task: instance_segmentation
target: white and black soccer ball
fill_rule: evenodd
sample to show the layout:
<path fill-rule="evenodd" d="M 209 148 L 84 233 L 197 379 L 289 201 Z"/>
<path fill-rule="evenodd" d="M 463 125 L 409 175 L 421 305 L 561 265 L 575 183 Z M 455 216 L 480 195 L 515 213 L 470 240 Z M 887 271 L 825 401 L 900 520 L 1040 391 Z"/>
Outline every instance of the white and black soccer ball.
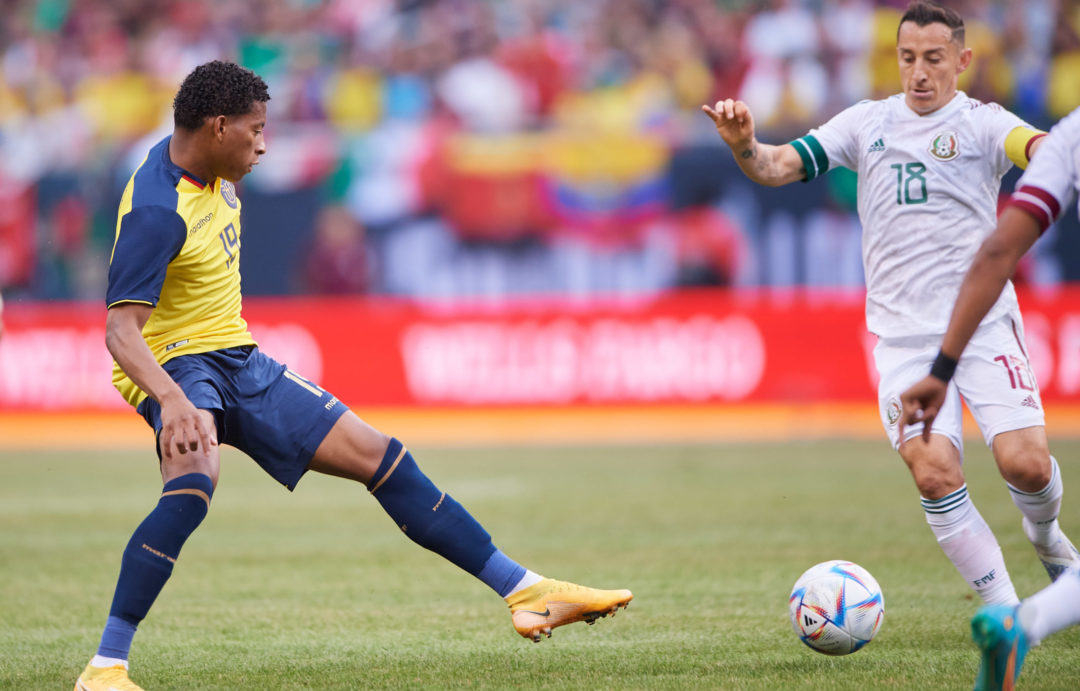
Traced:
<path fill-rule="evenodd" d="M 845 655 L 859 650 L 871 641 L 880 629 L 884 614 L 884 600 L 879 584 L 867 570 L 850 561 L 833 560 L 817 564 L 803 573 L 795 583 L 789 599 L 789 611 L 793 627 L 800 640 L 815 651 L 829 655 Z"/>

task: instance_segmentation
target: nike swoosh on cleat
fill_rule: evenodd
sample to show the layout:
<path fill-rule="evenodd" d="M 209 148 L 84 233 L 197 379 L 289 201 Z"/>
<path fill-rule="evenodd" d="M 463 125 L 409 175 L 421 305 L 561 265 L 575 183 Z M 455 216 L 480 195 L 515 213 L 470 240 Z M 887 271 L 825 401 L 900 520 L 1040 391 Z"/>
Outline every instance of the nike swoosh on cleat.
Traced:
<path fill-rule="evenodd" d="M 550 616 L 550 607 L 543 612 L 541 612 L 530 610 L 519 610 L 520 613 L 529 613 L 544 617 Z"/>

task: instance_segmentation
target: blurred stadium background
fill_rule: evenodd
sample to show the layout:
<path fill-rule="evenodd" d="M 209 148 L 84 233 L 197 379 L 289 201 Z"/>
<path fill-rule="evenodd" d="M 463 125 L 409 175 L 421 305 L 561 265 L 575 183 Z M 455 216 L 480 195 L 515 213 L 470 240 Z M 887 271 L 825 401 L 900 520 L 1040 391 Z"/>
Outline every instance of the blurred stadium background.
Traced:
<path fill-rule="evenodd" d="M 852 173 L 840 169 L 811 184 L 767 190 L 745 181 L 699 106 L 733 95 L 751 104 L 763 142 L 786 142 L 857 100 L 898 92 L 894 44 L 903 3 L 856 0 L 445 0 L 5 0 L 0 15 L 0 276 L 6 332 L 0 344 L 0 438 L 21 446 L 39 437 L 61 444 L 41 413 L 64 413 L 73 428 L 115 444 L 125 429 L 146 433 L 109 384 L 109 357 L 103 346 L 103 298 L 119 193 L 150 144 L 171 131 L 171 96 L 187 71 L 210 58 L 233 59 L 259 72 L 270 85 L 268 157 L 242 184 L 246 313 L 263 348 L 403 435 L 445 442 L 488 438 L 629 440 L 648 435 L 693 441 L 807 434 L 880 437 L 869 337 L 862 325 L 862 272 Z M 960 84 L 973 97 L 1001 103 L 1044 129 L 1080 103 L 1080 1 L 949 2 L 964 15 L 976 60 Z M 1073 206 L 1027 258 L 1019 275 L 1030 343 L 1055 435 L 1070 434 L 1080 405 L 1080 226 Z M 609 412 L 607 427 L 581 416 L 582 410 Z"/>
<path fill-rule="evenodd" d="M 113 390 L 104 338 L 104 290 L 120 190 L 150 144 L 171 131 L 171 98 L 184 74 L 207 59 L 233 59 L 259 72 L 270 84 L 268 156 L 242 183 L 245 313 L 261 347 L 332 391 L 376 426 L 409 442 L 435 480 L 467 504 L 512 555 L 550 575 L 635 590 L 630 612 L 595 627 L 568 627 L 539 647 L 518 641 L 494 597 L 403 538 L 355 485 L 312 476 L 289 499 L 238 452 L 226 451 L 227 485 L 136 643 L 134 678 L 150 688 L 693 688 L 776 689 L 969 688 L 977 660 L 967 635 L 973 597 L 932 543 L 906 471 L 882 435 L 867 331 L 853 174 L 841 169 L 809 184 L 769 190 L 746 182 L 699 106 L 730 94 L 752 104 L 763 141 L 787 142 L 853 102 L 898 92 L 894 42 L 903 1 L 826 0 L 0 0 L 0 286 L 4 299 L 0 379 L 0 688 L 60 688 L 74 679 L 99 637 L 121 547 L 159 489 L 149 430 Z M 1080 103 L 1080 0 L 950 1 L 964 15 L 976 60 L 960 85 L 976 98 L 1000 102 L 1044 129 Z M 1079 475 L 1080 397 L 1080 226 L 1072 204 L 1019 271 L 1027 337 L 1066 483 Z M 888 595 L 887 625 L 868 652 L 840 660 L 816 655 L 796 642 L 785 611 L 790 585 L 812 562 L 850 558 L 871 569 Z M 967 477 L 1023 596 L 1046 584 L 984 444 L 968 444 Z M 1024 668 L 1028 689 L 1075 689 L 1080 630 L 1046 641 Z M 1077 535 L 1076 494 L 1070 489 L 1061 523 Z"/>

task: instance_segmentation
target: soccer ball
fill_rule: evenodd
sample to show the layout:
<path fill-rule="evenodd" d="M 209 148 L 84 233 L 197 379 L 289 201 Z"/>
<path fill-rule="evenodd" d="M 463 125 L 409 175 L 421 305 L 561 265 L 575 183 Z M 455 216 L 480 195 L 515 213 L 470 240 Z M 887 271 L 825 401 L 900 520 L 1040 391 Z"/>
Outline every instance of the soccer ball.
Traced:
<path fill-rule="evenodd" d="M 880 629 L 884 613 L 883 595 L 878 584 L 868 571 L 856 564 L 848 561 L 832 560 L 815 565 L 803 573 L 795 583 L 789 599 L 789 609 L 792 625 L 800 640 L 815 651 L 829 655 L 845 655 L 859 650 L 871 641 Z"/>

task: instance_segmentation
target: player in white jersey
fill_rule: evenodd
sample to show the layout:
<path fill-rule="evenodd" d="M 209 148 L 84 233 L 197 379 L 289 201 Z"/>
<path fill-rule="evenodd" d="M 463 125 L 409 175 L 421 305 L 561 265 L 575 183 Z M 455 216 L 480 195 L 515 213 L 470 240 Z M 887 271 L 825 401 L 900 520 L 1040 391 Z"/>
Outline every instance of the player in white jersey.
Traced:
<path fill-rule="evenodd" d="M 1080 190 L 1080 108 L 1055 125 L 1046 139 L 1039 154 L 1017 184 L 1017 190 L 998 221 L 997 228 L 982 244 L 964 278 L 935 364 L 930 374 L 903 393 L 901 425 L 922 424 L 923 437 L 927 437 L 946 397 L 951 374 L 962 368 L 968 356 L 960 357 L 1007 286 L 1018 262 Z M 972 620 L 973 638 L 982 651 L 982 661 L 975 688 L 979 690 L 1012 688 L 1028 650 L 1047 635 L 1080 623 L 1080 571 L 1074 569 L 1018 606 L 986 606 Z"/>
<path fill-rule="evenodd" d="M 924 375 L 934 358 L 965 270 L 981 241 L 993 230 L 1000 179 L 1013 163 L 1025 166 L 1045 135 L 995 104 L 983 104 L 957 91 L 957 79 L 970 63 L 973 52 L 964 46 L 964 22 L 954 11 L 920 0 L 909 5 L 898 27 L 897 52 L 903 93 L 885 100 L 859 102 L 802 138 L 781 146 L 764 145 L 755 140 L 753 118 L 745 103 L 728 99 L 704 109 L 749 179 L 771 186 L 815 178 L 836 164 L 858 172 L 858 209 L 863 228 L 863 252 L 867 289 L 867 328 L 879 338 L 873 355 L 880 375 L 879 402 L 883 426 L 913 475 L 928 522 L 940 545 L 965 580 L 987 603 L 1018 603 L 997 539 L 970 500 L 962 469 L 962 403 L 967 403 L 1023 516 L 1023 528 L 1052 579 L 1080 559 L 1056 523 L 1062 495 L 1060 472 L 1048 449 L 1041 400 L 1028 362 L 1016 297 L 1010 285 L 982 323 L 952 384 L 932 435 L 922 436 L 918 424 L 900 434 L 900 393 Z"/>

